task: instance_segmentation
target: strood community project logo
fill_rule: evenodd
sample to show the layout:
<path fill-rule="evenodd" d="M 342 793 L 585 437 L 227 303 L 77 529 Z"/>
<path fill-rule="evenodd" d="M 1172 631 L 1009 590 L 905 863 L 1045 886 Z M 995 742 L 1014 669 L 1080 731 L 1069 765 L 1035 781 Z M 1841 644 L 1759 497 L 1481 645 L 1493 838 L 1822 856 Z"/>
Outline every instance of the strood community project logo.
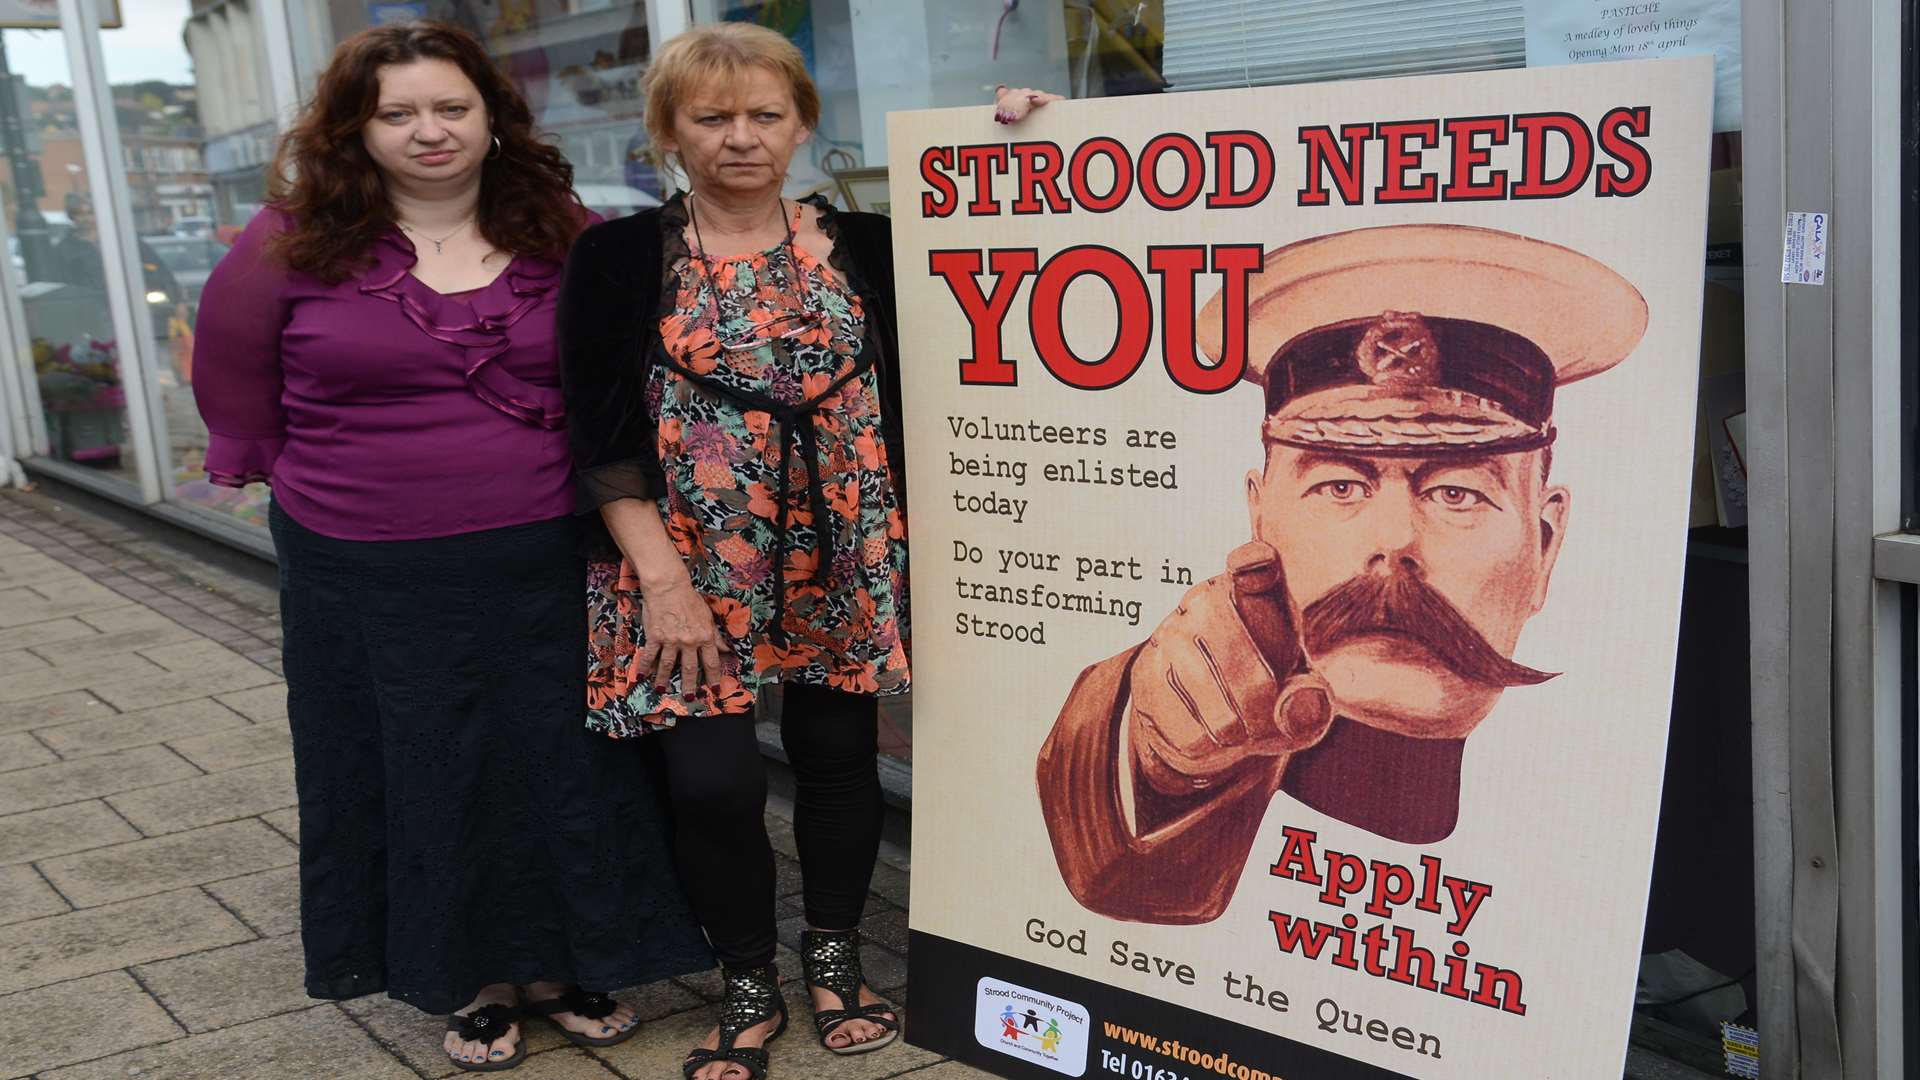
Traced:
<path fill-rule="evenodd" d="M 1083 1005 L 984 976 L 977 984 L 975 1039 L 980 1045 L 1072 1077 L 1083 1076 L 1086 1070 L 1089 1027 L 1088 1012 Z"/>

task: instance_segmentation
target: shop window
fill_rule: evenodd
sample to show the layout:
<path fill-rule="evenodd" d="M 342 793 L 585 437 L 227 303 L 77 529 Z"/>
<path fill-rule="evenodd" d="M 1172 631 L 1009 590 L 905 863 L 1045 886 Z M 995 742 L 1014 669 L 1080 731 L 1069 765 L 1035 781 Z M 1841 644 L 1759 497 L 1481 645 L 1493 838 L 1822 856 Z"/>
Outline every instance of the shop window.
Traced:
<path fill-rule="evenodd" d="M 121 4 L 121 24 L 101 30 L 102 56 L 114 104 L 142 287 L 135 299 L 153 368 L 147 381 L 155 398 L 149 411 L 164 458 L 160 464 L 163 489 L 171 500 L 264 529 L 267 487 L 259 484 L 240 490 L 212 486 L 202 473 L 207 434 L 193 401 L 193 331 L 201 289 L 227 245 L 258 209 L 262 177 L 274 125 L 255 7 L 243 0 L 143 0 Z M 221 188 L 250 192 L 250 197 L 221 200 Z"/>
<path fill-rule="evenodd" d="M 134 442 L 130 438 L 123 376 L 135 353 L 117 340 L 106 297 L 106 267 L 99 245 L 95 199 L 101 180 L 88 168 L 82 148 L 64 34 L 59 28 L 0 29 L 0 199 L 7 220 L 7 257 L 25 324 L 15 338 L 28 346 L 16 359 L 24 368 L 23 390 L 42 423 L 32 439 L 37 455 L 90 469 L 131 489 L 137 482 Z"/>
<path fill-rule="evenodd" d="M 1076 99 L 1281 83 L 1515 67 L 1526 62 L 1521 0 L 1466 4 L 1428 0 L 1279 0 L 1251 5 L 1235 0 L 1073 0 L 1019 4 L 953 4 L 922 0 L 883 5 L 856 5 L 849 0 L 692 0 L 695 21 L 753 21 L 784 32 L 799 45 L 822 92 L 822 125 L 793 169 L 792 195 L 823 193 L 853 207 L 885 211 L 885 116 L 889 111 L 987 103 L 996 84 L 1038 87 Z"/>

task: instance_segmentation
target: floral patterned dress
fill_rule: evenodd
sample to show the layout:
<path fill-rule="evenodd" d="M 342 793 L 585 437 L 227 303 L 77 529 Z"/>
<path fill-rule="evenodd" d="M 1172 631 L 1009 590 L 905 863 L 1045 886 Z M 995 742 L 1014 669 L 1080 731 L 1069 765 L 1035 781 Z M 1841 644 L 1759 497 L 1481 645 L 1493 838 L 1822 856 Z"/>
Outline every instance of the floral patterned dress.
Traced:
<path fill-rule="evenodd" d="M 637 580 L 630 563 L 589 563 L 589 727 L 619 739 L 673 726 L 679 718 L 751 712 L 762 686 L 785 681 L 881 696 L 908 690 L 905 529 L 883 440 L 875 369 L 860 362 L 866 324 L 860 298 L 799 245 L 785 243 L 758 253 L 723 259 L 673 252 L 673 308 L 660 321 L 668 363 L 654 363 L 646 395 L 668 488 L 659 503 L 667 531 L 730 649 L 720 687 L 682 692 L 679 673 L 665 693 L 632 670 L 643 636 Z"/>

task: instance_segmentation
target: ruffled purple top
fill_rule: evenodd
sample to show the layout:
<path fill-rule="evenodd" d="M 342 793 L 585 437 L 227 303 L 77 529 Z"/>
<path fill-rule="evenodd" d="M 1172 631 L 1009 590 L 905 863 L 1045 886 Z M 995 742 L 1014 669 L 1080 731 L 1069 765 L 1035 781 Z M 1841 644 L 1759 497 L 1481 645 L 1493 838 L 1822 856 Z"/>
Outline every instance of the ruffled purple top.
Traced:
<path fill-rule="evenodd" d="M 283 266 L 266 249 L 287 218 L 271 208 L 258 214 L 210 277 L 203 294 L 196 333 L 193 392 L 210 434 L 205 470 L 215 483 L 234 485 L 268 479 L 280 507 L 310 530 L 340 539 L 397 540 L 444 536 L 564 516 L 573 508 L 555 330 L 555 308 L 562 267 L 555 259 L 520 255 L 487 287 L 454 295 L 440 295 L 410 273 L 418 258 L 410 241 L 396 229 L 382 236 L 363 272 L 333 285 Z"/>

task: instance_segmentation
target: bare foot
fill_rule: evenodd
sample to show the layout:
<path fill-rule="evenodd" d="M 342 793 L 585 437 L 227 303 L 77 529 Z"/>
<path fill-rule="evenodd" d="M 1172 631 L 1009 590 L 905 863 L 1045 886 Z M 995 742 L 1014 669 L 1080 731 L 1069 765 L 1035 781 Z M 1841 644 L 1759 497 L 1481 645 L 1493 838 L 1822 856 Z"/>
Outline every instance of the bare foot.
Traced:
<path fill-rule="evenodd" d="M 511 1057 L 521 1037 L 519 1024 L 508 1025 L 503 1034 L 489 1042 L 463 1040 L 458 1032 L 447 1031 L 443 1044 L 446 1053 L 454 1060 L 471 1064 L 482 1064 Z M 468 1006 L 458 1011 L 455 1015 L 466 1016 L 483 1007 L 496 1004 L 513 1006 L 518 1002 L 516 991 L 512 984 L 502 983 L 485 986 Z"/>
<path fill-rule="evenodd" d="M 752 1073 L 740 1064 L 727 1062 L 711 1062 L 693 1074 L 692 1080 L 750 1080 Z M 734 1041 L 735 1047 L 761 1047 L 776 1028 L 780 1019 L 776 1016 L 741 1033 Z M 715 1026 L 700 1045 L 709 1050 L 719 1049 L 719 1028 Z"/>

